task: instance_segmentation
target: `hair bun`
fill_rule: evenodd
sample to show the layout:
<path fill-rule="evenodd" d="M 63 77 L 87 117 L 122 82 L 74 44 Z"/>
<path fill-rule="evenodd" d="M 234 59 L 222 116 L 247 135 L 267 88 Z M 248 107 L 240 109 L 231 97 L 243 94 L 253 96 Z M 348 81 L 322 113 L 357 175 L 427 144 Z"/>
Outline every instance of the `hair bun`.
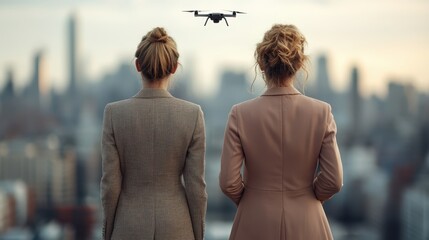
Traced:
<path fill-rule="evenodd" d="M 161 42 L 162 43 L 166 43 L 168 38 L 168 37 L 167 33 L 164 28 L 160 27 L 155 27 L 150 33 L 148 39 L 151 43 Z"/>
<path fill-rule="evenodd" d="M 156 27 L 144 36 L 139 44 L 135 53 L 136 62 L 144 79 L 150 82 L 159 80 L 169 76 L 174 73 L 175 69 L 177 68 L 179 55 L 176 44 L 173 38 L 169 36 L 164 28 L 160 27 Z"/>
<path fill-rule="evenodd" d="M 282 80 L 292 78 L 298 70 L 305 66 L 308 57 L 304 52 L 304 46 L 306 43 L 305 37 L 300 32 L 294 25 L 275 24 L 272 28 L 265 33 L 262 42 L 258 43 L 255 52 L 256 61 L 262 71 L 267 78 L 267 81 L 271 81 L 275 83 L 275 85 L 283 85 Z"/>

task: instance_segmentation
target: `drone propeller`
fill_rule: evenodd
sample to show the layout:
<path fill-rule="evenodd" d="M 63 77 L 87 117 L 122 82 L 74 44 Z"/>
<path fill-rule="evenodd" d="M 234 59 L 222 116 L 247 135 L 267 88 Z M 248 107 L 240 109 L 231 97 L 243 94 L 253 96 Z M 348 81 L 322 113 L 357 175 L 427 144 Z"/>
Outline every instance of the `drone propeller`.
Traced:
<path fill-rule="evenodd" d="M 237 11 L 227 10 L 223 10 L 226 11 L 239 14 L 246 14 L 246 12 Z"/>
<path fill-rule="evenodd" d="M 206 10 L 185 10 L 182 12 L 186 12 L 193 13 L 195 17 L 206 17 L 209 15 L 206 13 L 203 12 L 209 12 Z"/>
<path fill-rule="evenodd" d="M 181 12 L 191 12 L 189 13 L 198 12 L 208 12 L 208 10 L 184 10 Z"/>
<path fill-rule="evenodd" d="M 181 12 L 188 12 L 193 13 L 194 12 L 198 12 L 201 10 L 184 10 Z"/>

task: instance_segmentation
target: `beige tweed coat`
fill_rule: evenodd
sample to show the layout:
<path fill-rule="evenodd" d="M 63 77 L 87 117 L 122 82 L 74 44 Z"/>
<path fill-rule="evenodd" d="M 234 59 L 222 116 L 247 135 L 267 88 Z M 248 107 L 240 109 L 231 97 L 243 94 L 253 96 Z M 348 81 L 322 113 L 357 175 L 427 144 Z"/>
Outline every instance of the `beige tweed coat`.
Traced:
<path fill-rule="evenodd" d="M 176 240 L 203 240 L 207 200 L 206 186 L 204 178 L 205 156 L 205 134 L 203 113 L 198 105 L 175 98 L 167 90 L 147 88 L 142 90 L 132 98 L 108 104 L 105 109 L 104 116 L 102 139 L 102 164 L 101 197 L 103 213 L 103 240 L 151 240 L 155 239 Z"/>
<path fill-rule="evenodd" d="M 342 187 L 343 179 L 342 165 L 336 139 L 336 126 L 329 104 L 301 95 L 293 86 L 268 89 L 262 96 L 256 98 L 234 106 L 230 113 L 226 129 L 221 162 L 220 185 L 224 193 L 235 202 L 238 207 L 229 240 L 327 240 L 333 238 L 325 213 L 322 206 L 322 202 L 332 197 Z M 244 163 L 244 174 L 239 172 Z M 315 175 L 318 164 L 320 171 Z"/>

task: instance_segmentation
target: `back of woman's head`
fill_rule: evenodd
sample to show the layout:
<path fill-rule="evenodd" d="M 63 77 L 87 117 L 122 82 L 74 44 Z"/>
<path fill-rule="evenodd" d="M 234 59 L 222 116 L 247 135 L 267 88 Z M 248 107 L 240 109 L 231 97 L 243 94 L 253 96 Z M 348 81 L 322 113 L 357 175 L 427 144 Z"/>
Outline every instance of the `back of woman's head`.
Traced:
<path fill-rule="evenodd" d="M 135 53 L 135 57 L 137 58 L 137 64 L 140 68 L 141 73 L 146 80 L 150 82 L 156 81 L 164 78 L 168 76 L 175 71 L 178 63 L 179 54 L 177 50 L 177 46 L 173 38 L 168 35 L 164 28 L 157 27 L 150 31 L 144 36 L 139 44 L 137 49 Z"/>
<path fill-rule="evenodd" d="M 308 59 L 308 56 L 304 54 L 304 46 L 306 42 L 305 38 L 294 25 L 288 25 L 276 24 L 269 30 L 264 35 L 262 42 L 258 43 L 255 52 L 255 56 L 257 64 L 260 68 L 264 75 L 264 78 L 268 85 L 281 86 L 285 84 L 285 80 L 292 78 L 302 67 L 305 71 L 305 64 Z"/>

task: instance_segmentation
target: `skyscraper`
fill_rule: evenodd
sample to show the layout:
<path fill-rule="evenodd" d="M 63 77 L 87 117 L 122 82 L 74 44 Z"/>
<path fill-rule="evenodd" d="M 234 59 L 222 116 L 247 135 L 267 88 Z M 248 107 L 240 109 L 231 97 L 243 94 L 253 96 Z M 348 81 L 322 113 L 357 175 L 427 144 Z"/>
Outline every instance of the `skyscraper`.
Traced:
<path fill-rule="evenodd" d="M 330 79 L 328 71 L 327 57 L 324 55 L 320 55 L 317 59 L 316 87 L 317 89 L 316 90 L 317 98 L 321 98 L 319 99 L 330 102 L 332 98 L 332 91 L 330 83 Z"/>
<path fill-rule="evenodd" d="M 32 106 L 35 106 L 40 107 L 41 99 L 41 90 L 45 91 L 47 86 L 45 71 L 44 67 L 44 56 L 43 51 L 39 50 L 40 51 L 37 51 L 34 57 L 33 64 L 33 75 L 32 73 L 31 81 L 26 90 L 25 93 L 26 98 Z"/>
<path fill-rule="evenodd" d="M 6 98 L 10 98 L 14 96 L 14 78 L 12 69 L 8 69 L 6 75 L 6 84 L 2 92 L 2 97 Z"/>
<path fill-rule="evenodd" d="M 47 78 L 47 68 L 45 59 L 43 51 L 40 51 L 36 53 L 35 61 L 34 78 L 37 78 L 38 98 L 39 103 L 41 108 L 47 110 L 49 107 L 49 88 Z"/>
<path fill-rule="evenodd" d="M 6 84 L 2 91 L 0 95 L 0 112 L 5 111 L 7 107 L 8 103 L 9 105 L 11 101 L 15 95 L 14 90 L 14 80 L 13 73 L 11 69 L 8 69 L 7 73 L 6 74 Z"/>
<path fill-rule="evenodd" d="M 353 129 L 353 137 L 352 135 L 353 141 L 357 139 L 361 129 L 360 123 L 361 121 L 361 98 L 359 90 L 359 72 L 357 67 L 356 66 L 352 68 L 351 75 L 350 97 L 350 117 L 351 129 Z"/>
<path fill-rule="evenodd" d="M 76 14 L 71 14 L 68 20 L 67 28 L 68 34 L 67 38 L 68 42 L 67 46 L 68 56 L 67 54 L 68 62 L 68 75 L 69 85 L 67 90 L 66 101 L 65 105 L 63 108 L 64 119 L 66 122 L 68 127 L 72 128 L 76 127 L 79 116 L 79 105 L 80 103 L 78 89 L 79 74 L 78 65 L 79 55 L 78 57 L 77 24 Z"/>
<path fill-rule="evenodd" d="M 416 182 L 405 192 L 403 199 L 402 218 L 401 217 L 402 225 L 402 239 L 407 240 L 425 240 L 429 239 L 429 170 L 429 155 L 428 155 L 425 162 L 416 178 Z"/>
<path fill-rule="evenodd" d="M 387 105 L 387 109 L 388 115 L 391 118 L 404 115 L 404 113 L 406 109 L 406 99 L 405 88 L 402 84 L 398 84 L 396 80 L 391 80 L 388 85 Z"/>
<path fill-rule="evenodd" d="M 77 46 L 76 19 L 76 15 L 72 14 L 69 19 L 68 22 L 68 56 L 69 76 L 68 74 L 69 82 L 69 86 L 68 91 L 71 96 L 75 96 L 77 88 Z"/>

